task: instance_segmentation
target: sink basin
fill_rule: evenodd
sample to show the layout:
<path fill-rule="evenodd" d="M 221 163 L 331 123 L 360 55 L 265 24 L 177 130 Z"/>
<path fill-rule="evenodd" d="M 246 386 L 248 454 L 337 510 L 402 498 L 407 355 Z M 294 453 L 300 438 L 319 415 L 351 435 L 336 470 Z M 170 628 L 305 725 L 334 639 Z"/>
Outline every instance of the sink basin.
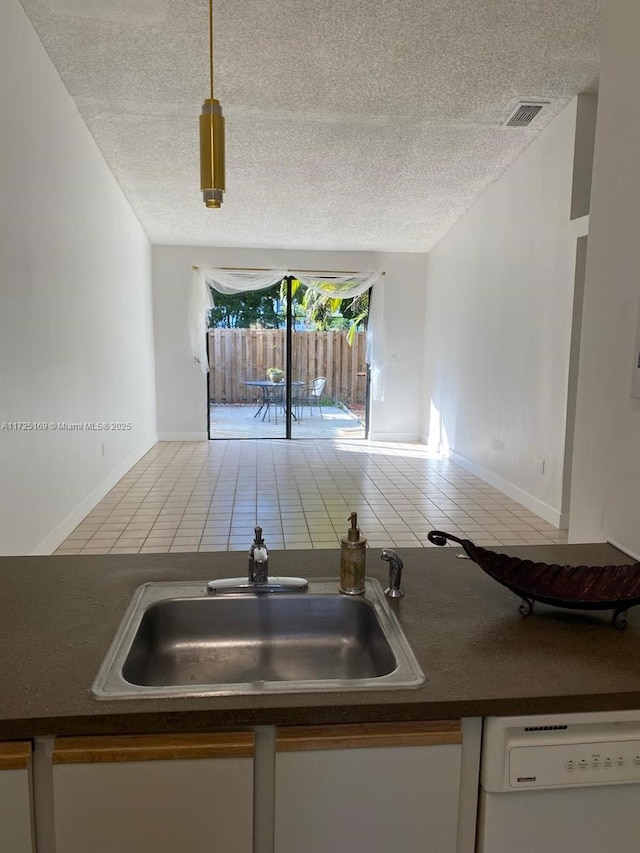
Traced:
<path fill-rule="evenodd" d="M 337 582 L 310 581 L 308 590 L 300 593 L 216 595 L 208 597 L 204 583 L 150 583 L 138 588 L 93 685 L 93 695 L 102 699 L 156 697 L 204 696 L 282 692 L 379 689 L 417 687 L 425 678 L 377 581 L 367 579 L 365 596 L 347 596 L 337 593 Z"/>

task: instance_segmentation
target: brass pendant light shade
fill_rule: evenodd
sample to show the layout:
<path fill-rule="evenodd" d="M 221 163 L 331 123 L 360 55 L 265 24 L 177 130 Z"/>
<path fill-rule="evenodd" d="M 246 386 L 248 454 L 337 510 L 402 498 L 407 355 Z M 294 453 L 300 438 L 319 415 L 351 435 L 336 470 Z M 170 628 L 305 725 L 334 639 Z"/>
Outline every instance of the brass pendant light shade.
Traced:
<path fill-rule="evenodd" d="M 209 0 L 210 24 L 210 97 L 204 101 L 200 118 L 200 165 L 201 187 L 204 202 L 207 208 L 220 208 L 225 190 L 225 132 L 224 119 L 219 101 L 214 98 L 213 73 L 213 0 Z"/>
<path fill-rule="evenodd" d="M 225 130 L 222 110 L 217 99 L 206 99 L 203 105 L 200 120 L 200 161 L 201 187 L 205 204 L 210 208 L 220 208 L 225 190 L 225 159 L 224 136 Z"/>

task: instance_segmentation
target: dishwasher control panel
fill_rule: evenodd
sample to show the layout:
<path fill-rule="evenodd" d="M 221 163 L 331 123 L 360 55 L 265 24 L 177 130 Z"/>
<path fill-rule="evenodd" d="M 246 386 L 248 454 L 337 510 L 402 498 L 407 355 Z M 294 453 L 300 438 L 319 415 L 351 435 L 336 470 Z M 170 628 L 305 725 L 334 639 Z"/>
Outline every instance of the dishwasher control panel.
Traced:
<path fill-rule="evenodd" d="M 485 718 L 483 725 L 483 739 L 480 781 L 485 792 L 513 792 L 530 789 L 544 789 L 636 784 L 640 782 L 640 709 L 633 711 L 598 712 L 589 713 Z"/>
<path fill-rule="evenodd" d="M 619 784 L 625 782 L 640 781 L 640 741 L 630 740 L 529 746 L 512 748 L 509 752 L 509 784 L 513 789 L 604 784 Z"/>

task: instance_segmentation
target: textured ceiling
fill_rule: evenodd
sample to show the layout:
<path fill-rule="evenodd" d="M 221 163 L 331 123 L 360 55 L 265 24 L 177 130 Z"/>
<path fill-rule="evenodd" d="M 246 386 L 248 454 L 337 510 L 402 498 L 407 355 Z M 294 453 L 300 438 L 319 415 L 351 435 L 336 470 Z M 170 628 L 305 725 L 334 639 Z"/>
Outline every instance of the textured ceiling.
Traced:
<path fill-rule="evenodd" d="M 95 139 L 153 243 L 342 250 L 427 251 L 491 182 L 513 162 L 541 129 L 576 94 L 595 85 L 598 73 L 599 0 L 274 0 L 215 0 L 215 93 L 223 105 L 227 129 L 227 190 L 222 210 L 205 210 L 199 188 L 198 115 L 208 91 L 208 0 L 20 0 Z M 528 129 L 501 127 L 517 100 L 530 98 L 550 102 Z"/>

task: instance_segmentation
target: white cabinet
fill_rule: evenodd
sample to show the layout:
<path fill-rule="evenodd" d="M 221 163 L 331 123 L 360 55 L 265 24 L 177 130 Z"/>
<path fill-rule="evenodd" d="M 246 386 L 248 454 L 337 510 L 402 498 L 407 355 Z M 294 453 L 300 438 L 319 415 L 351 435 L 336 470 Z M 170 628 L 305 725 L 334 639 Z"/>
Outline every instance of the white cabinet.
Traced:
<path fill-rule="evenodd" d="M 211 853 L 218 850 L 227 853 L 251 853 L 253 832 L 253 759 L 254 737 L 252 732 L 233 732 L 220 734 L 58 738 L 53 752 L 53 788 L 56 853 L 177 853 Z"/>
<path fill-rule="evenodd" d="M 34 853 L 30 776 L 31 768 L 31 744 L 24 742 L 0 743 L 0 850 L 12 853 Z"/>
<path fill-rule="evenodd" d="M 456 853 L 462 736 L 460 722 L 438 723 L 400 723 L 278 728 L 276 744 L 275 821 L 275 853 L 389 853 Z"/>

